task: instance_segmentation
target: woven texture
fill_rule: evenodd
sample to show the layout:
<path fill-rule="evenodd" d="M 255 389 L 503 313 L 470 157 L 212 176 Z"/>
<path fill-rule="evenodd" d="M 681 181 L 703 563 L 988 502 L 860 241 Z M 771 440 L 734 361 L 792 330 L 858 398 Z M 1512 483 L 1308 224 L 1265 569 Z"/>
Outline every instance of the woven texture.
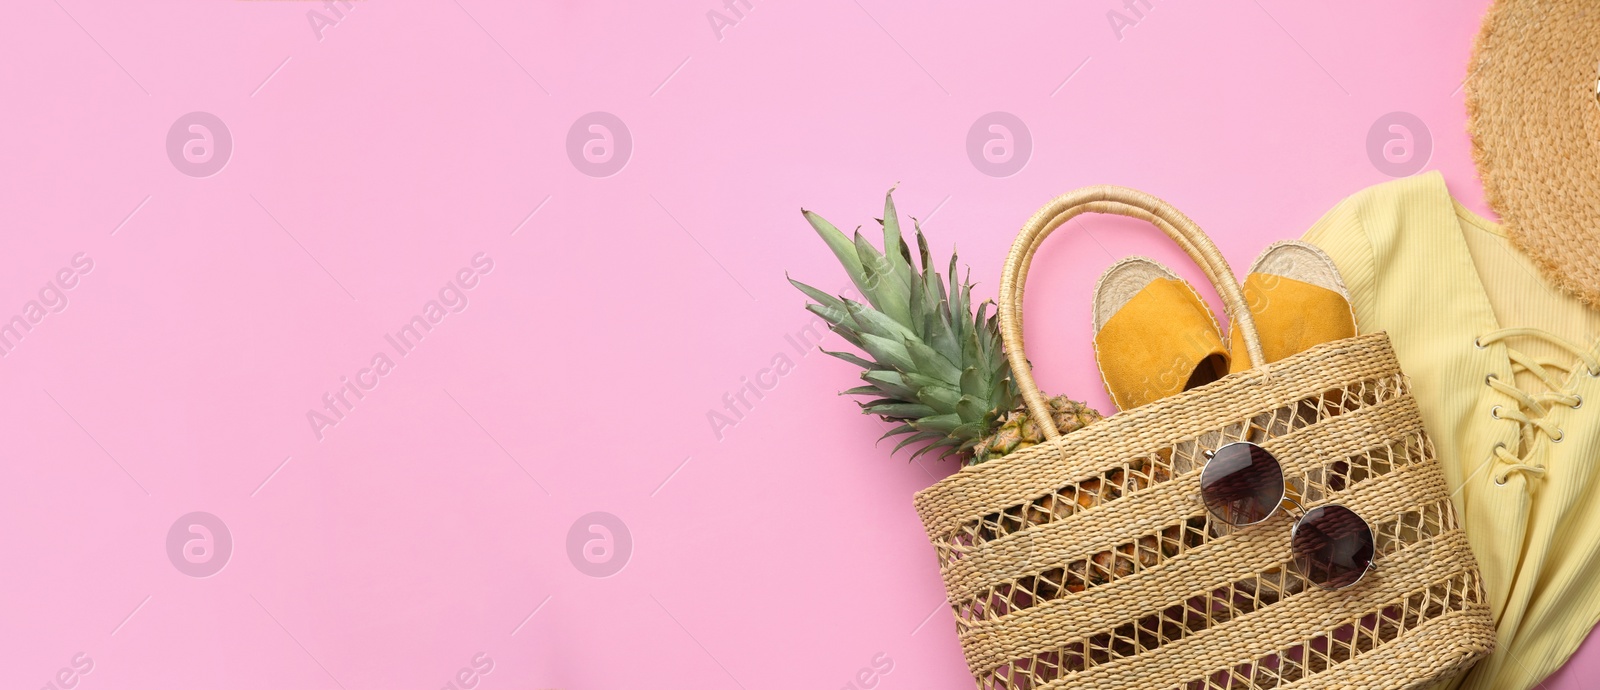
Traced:
<path fill-rule="evenodd" d="M 1474 51 L 1465 88 L 1474 156 L 1488 198 L 1518 248 L 1535 260 L 1550 280 L 1590 306 L 1600 306 L 1600 201 L 1600 51 L 1600 8 L 1591 0 L 1498 0 L 1485 18 Z"/>
<path fill-rule="evenodd" d="M 1445 480 L 1386 335 L 1380 333 L 1337 341 L 1123 413 L 1000 459 L 966 468 L 918 494 L 915 503 L 938 558 L 969 670 L 983 690 L 1053 688 L 1413 688 L 1452 674 L 1489 652 L 1495 633 L 1474 562 L 1450 502 Z M 1352 509 L 1374 526 L 1377 568 L 1354 587 L 1331 592 L 1307 583 L 1290 564 L 1290 517 L 1281 512 L 1264 523 L 1236 529 L 1211 517 L 1198 496 L 1203 452 L 1240 439 L 1262 444 L 1282 461 L 1287 479 L 1307 508 L 1335 501 Z M 1101 186 L 1062 196 L 1029 222 L 1008 262 L 1000 293 L 1009 353 L 1020 360 L 1020 297 L 1028 259 L 1045 235 L 1083 208 L 1152 219 L 1196 258 L 1232 309 L 1244 304 L 1224 261 L 1194 224 L 1152 196 Z M 1018 366 L 1025 398 L 1038 390 Z M 1248 343 L 1258 342 L 1247 315 L 1241 323 Z"/>

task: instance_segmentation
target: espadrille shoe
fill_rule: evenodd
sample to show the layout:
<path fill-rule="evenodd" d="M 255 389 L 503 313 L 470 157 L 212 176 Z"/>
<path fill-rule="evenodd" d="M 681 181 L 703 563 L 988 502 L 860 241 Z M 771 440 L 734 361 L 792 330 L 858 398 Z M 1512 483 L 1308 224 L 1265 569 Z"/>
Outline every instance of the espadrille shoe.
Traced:
<path fill-rule="evenodd" d="M 1298 241 L 1283 241 L 1269 246 L 1253 263 L 1243 285 L 1243 293 L 1260 336 L 1263 353 L 1268 363 L 1288 357 L 1321 343 L 1356 336 L 1357 328 L 1348 292 L 1332 259 L 1315 245 Z M 1246 355 L 1242 336 L 1236 326 L 1230 326 L 1231 373 L 1252 367 Z"/>
<path fill-rule="evenodd" d="M 1218 379 L 1229 371 L 1230 356 L 1222 341 L 1222 333 L 1212 313 L 1192 287 L 1167 268 L 1151 260 L 1136 256 L 1119 262 L 1108 269 L 1096 285 L 1093 298 L 1093 329 L 1096 360 L 1109 395 L 1119 410 L 1127 410 Z"/>

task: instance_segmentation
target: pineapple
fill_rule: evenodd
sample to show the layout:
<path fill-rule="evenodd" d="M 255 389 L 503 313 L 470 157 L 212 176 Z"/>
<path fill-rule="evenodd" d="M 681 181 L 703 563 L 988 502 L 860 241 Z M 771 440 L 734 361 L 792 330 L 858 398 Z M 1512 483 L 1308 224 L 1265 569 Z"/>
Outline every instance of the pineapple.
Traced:
<path fill-rule="evenodd" d="M 1032 419 L 1027 410 L 1023 408 L 1009 412 L 1003 417 L 997 430 L 975 449 L 975 460 L 979 462 L 1011 453 L 1044 441 L 1043 433 Z M 1057 396 L 1047 400 L 1053 420 L 1058 430 L 1064 434 L 1080 429 L 1102 418 L 1100 413 L 1081 402 L 1075 401 L 1063 396 Z"/>
<path fill-rule="evenodd" d="M 989 312 L 992 302 L 979 303 L 974 314 L 969 281 L 956 282 L 957 256 L 952 252 L 948 270 L 949 284 L 934 268 L 926 239 L 916 224 L 917 262 L 903 238 L 891 191 L 886 196 L 882 225 L 884 240 L 881 254 L 857 230 L 852 239 L 817 214 L 802 209 L 802 213 L 844 267 L 866 304 L 844 297 L 835 297 L 792 279 L 791 283 L 814 301 L 805 307 L 828 322 L 830 329 L 864 353 L 824 352 L 861 367 L 865 384 L 842 393 L 868 397 L 861 410 L 895 424 L 881 439 L 904 435 L 893 451 L 916 445 L 912 459 L 929 452 L 975 464 L 1045 441 L 1042 431 L 1024 408 L 1002 348 L 997 315 Z M 1063 396 L 1049 400 L 1053 421 L 1064 434 L 1101 418 L 1097 411 Z"/>

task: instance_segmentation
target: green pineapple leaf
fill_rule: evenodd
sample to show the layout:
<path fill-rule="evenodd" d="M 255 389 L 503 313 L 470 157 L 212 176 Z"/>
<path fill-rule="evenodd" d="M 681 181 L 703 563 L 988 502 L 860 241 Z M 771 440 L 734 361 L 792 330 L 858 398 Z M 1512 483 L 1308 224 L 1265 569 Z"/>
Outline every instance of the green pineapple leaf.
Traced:
<path fill-rule="evenodd" d="M 803 210 L 806 220 L 829 247 L 857 289 L 863 302 L 828 294 L 793 279 L 789 281 L 811 301 L 805 307 L 861 353 L 823 352 L 861 368 L 864 384 L 844 391 L 844 395 L 865 397 L 861 410 L 895 424 L 880 440 L 903 435 L 892 452 L 915 446 L 911 459 L 930 454 L 977 462 L 999 457 L 1015 449 L 1042 442 L 1036 424 L 1027 424 L 1027 411 L 1018 409 L 1019 398 L 990 301 L 973 302 L 971 282 L 958 276 L 959 258 L 953 250 L 945 274 L 936 271 L 927 236 L 914 218 L 915 252 L 904 237 L 890 188 L 884 199 L 882 251 L 857 232 L 848 237 L 820 215 Z M 1050 401 L 1076 428 L 1099 417 L 1093 410 L 1063 397 Z"/>

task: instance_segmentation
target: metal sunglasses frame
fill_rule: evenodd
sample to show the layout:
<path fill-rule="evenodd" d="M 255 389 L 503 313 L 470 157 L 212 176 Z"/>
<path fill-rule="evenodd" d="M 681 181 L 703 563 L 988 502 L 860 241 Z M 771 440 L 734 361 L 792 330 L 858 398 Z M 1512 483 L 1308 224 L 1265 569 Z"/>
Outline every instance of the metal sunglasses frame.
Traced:
<path fill-rule="evenodd" d="M 1283 470 L 1281 461 L 1273 454 L 1259 444 L 1247 441 L 1235 441 L 1223 445 L 1213 450 L 1203 451 L 1207 462 L 1201 467 L 1201 478 L 1219 451 L 1232 446 L 1242 445 L 1257 449 L 1271 457 L 1278 465 L 1282 492 L 1272 510 L 1267 512 L 1261 519 L 1246 523 L 1233 523 L 1206 504 L 1206 510 L 1224 522 L 1235 527 L 1246 527 L 1262 523 L 1274 516 L 1283 506 L 1286 501 L 1293 505 L 1295 511 L 1290 515 L 1296 519 L 1291 529 L 1291 545 L 1299 528 L 1303 524 L 1308 511 L 1299 501 L 1289 495 L 1287 477 Z M 1350 588 L 1364 580 L 1368 573 L 1376 569 L 1375 558 L 1370 558 L 1363 573 L 1348 584 L 1337 587 L 1330 587 L 1313 581 L 1312 583 L 1325 590 L 1335 591 Z M 1329 503 L 1317 507 L 1338 507 L 1343 508 L 1360 519 L 1376 547 L 1376 533 L 1369 521 L 1358 513 L 1341 504 Z"/>

